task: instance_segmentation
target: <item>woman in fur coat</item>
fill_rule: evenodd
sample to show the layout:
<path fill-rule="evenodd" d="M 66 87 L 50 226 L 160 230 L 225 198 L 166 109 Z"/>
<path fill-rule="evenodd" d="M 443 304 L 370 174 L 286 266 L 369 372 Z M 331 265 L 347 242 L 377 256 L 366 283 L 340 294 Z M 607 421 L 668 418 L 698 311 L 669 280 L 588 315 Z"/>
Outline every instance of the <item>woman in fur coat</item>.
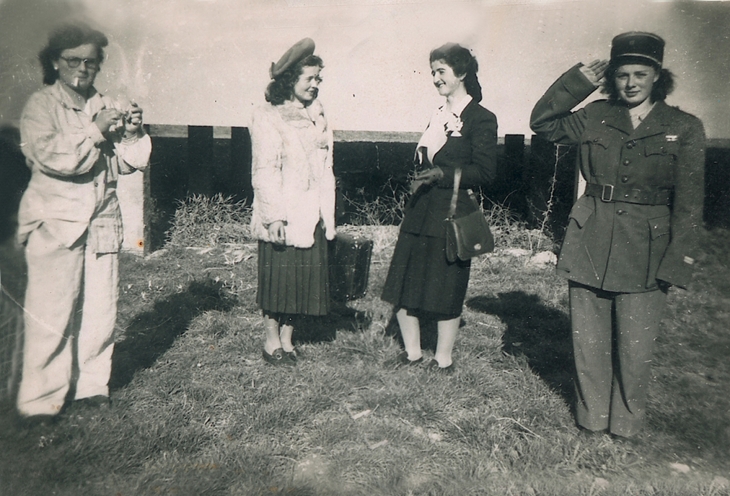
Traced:
<path fill-rule="evenodd" d="M 253 213 L 251 224 L 252 234 L 259 240 L 258 303 L 262 309 L 265 329 L 264 360 L 273 365 L 295 365 L 297 353 L 292 343 L 294 315 L 326 316 L 330 304 L 328 280 L 327 241 L 334 238 L 335 182 L 332 164 L 333 138 L 321 104 L 317 99 L 323 62 L 314 52 L 314 42 L 306 37 L 291 48 L 270 69 L 271 80 L 266 92 L 267 103 L 254 110 L 251 127 L 252 153 L 252 181 L 254 189 Z"/>

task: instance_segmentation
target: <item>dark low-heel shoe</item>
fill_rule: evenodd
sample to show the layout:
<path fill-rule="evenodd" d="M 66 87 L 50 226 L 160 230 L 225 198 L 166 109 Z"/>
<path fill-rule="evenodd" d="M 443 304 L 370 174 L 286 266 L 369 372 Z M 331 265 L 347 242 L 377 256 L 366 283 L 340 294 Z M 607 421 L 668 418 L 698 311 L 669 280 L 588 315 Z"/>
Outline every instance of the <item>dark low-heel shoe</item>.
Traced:
<path fill-rule="evenodd" d="M 415 360 L 409 360 L 407 351 L 401 351 L 396 357 L 396 361 L 397 365 L 415 366 L 421 364 L 423 361 L 423 356 Z"/>
<path fill-rule="evenodd" d="M 300 356 L 300 352 L 299 352 L 298 348 L 295 347 L 292 351 L 283 351 L 283 352 L 292 362 L 296 363 L 298 360 Z"/>
<path fill-rule="evenodd" d="M 58 421 L 58 415 L 42 414 L 37 414 L 39 415 L 25 416 L 18 415 L 16 419 L 16 427 L 22 430 L 30 430 L 48 428 L 52 428 Z"/>
<path fill-rule="evenodd" d="M 451 374 L 455 371 L 455 367 L 453 362 L 449 366 L 445 367 L 440 366 L 437 360 L 433 359 L 427 363 L 425 367 L 428 371 L 440 373 L 445 374 Z"/>
<path fill-rule="evenodd" d="M 73 402 L 74 407 L 78 407 L 90 409 L 107 409 L 111 408 L 111 401 L 109 396 L 103 395 L 95 395 L 95 396 L 77 399 Z"/>
<path fill-rule="evenodd" d="M 292 366 L 296 364 L 296 360 L 291 358 L 282 348 L 278 348 L 270 354 L 263 350 L 263 357 L 266 362 L 273 365 L 283 365 Z"/>

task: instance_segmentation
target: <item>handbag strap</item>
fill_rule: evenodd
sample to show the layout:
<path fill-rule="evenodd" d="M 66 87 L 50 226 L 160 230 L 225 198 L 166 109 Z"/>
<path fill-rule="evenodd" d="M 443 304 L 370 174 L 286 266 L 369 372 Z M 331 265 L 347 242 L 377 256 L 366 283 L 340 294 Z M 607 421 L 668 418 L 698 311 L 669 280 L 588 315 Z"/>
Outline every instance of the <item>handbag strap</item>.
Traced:
<path fill-rule="evenodd" d="M 453 191 L 450 206 L 448 215 L 447 219 L 452 219 L 455 215 L 458 197 L 459 186 L 462 173 L 461 167 L 455 170 Z"/>
<path fill-rule="evenodd" d="M 448 215 L 446 219 L 453 219 L 454 215 L 455 215 L 458 198 L 458 194 L 462 172 L 461 168 L 457 168 L 455 171 L 453 191 Z M 467 189 L 470 198 L 475 206 L 479 209 L 481 208 L 478 202 L 472 189 Z"/>

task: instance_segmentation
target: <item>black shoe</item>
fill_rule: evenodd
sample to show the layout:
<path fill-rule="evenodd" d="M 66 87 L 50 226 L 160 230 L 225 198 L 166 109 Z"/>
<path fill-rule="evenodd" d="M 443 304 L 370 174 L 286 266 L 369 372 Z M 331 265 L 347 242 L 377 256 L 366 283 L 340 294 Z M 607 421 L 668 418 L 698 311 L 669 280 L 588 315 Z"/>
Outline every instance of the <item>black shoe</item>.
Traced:
<path fill-rule="evenodd" d="M 610 435 L 612 439 L 616 442 L 633 447 L 637 447 L 643 444 L 640 438 L 635 436 L 627 437 L 612 433 Z"/>
<path fill-rule="evenodd" d="M 270 354 L 263 350 L 263 357 L 266 362 L 270 364 L 278 366 L 282 365 L 291 366 L 296 365 L 296 361 L 291 359 L 291 358 L 288 354 L 284 352 L 282 348 L 278 348 Z"/>
<path fill-rule="evenodd" d="M 453 362 L 449 366 L 445 367 L 440 366 L 437 360 L 432 359 L 425 366 L 428 371 L 435 372 L 443 374 L 451 374 L 455 371 L 455 367 Z"/>
<path fill-rule="evenodd" d="M 598 438 L 603 436 L 609 433 L 608 429 L 594 430 L 589 429 L 578 425 L 579 432 L 579 436 L 586 439 Z"/>
<path fill-rule="evenodd" d="M 73 406 L 74 408 L 95 409 L 103 410 L 111 408 L 111 401 L 109 396 L 103 395 L 96 395 L 94 396 L 88 397 L 74 400 Z"/>
<path fill-rule="evenodd" d="M 398 365 L 413 366 L 420 365 L 423 361 L 423 356 L 415 360 L 409 360 L 407 351 L 401 351 L 396 357 L 396 362 Z"/>
<path fill-rule="evenodd" d="M 24 430 L 32 430 L 40 428 L 49 428 L 55 425 L 58 420 L 58 415 L 42 414 L 37 415 L 25 416 L 20 415 L 17 417 L 16 422 L 18 428 Z"/>
<path fill-rule="evenodd" d="M 299 350 L 295 347 L 292 351 L 285 351 L 282 349 L 283 352 L 295 365 L 298 360 L 300 356 L 300 354 Z"/>

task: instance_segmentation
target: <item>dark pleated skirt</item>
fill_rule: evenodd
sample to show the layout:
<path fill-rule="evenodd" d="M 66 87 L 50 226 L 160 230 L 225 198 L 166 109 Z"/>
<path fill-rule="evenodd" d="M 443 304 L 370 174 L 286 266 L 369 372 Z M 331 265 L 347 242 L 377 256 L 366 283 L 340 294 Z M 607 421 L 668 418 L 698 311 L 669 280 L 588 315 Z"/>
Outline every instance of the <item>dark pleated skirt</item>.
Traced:
<path fill-rule="evenodd" d="M 436 315 L 443 319 L 454 318 L 461 314 L 470 274 L 470 261 L 450 263 L 445 258 L 445 239 L 400 232 L 382 294 L 382 299 L 392 304 L 397 308 L 405 308 L 412 311 Z"/>
<path fill-rule="evenodd" d="M 330 300 L 328 278 L 327 241 L 322 227 L 319 223 L 315 231 L 313 247 L 306 249 L 277 245 L 259 240 L 258 253 L 258 285 L 257 302 L 265 313 L 275 314 L 326 315 L 329 311 Z"/>

